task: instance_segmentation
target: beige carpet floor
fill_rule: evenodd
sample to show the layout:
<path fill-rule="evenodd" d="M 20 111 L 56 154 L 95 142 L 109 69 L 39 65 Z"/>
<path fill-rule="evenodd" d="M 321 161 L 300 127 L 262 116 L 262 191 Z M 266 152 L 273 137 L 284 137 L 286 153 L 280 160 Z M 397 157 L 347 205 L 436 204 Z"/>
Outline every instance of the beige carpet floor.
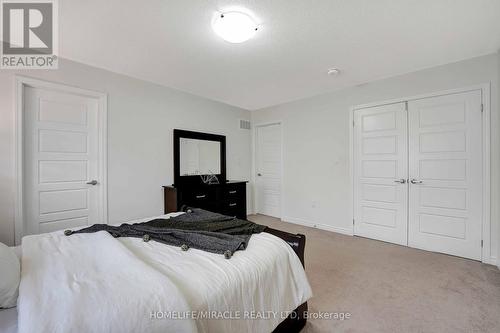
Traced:
<path fill-rule="evenodd" d="M 346 312 L 351 313 L 351 318 L 343 321 L 318 319 L 309 320 L 302 333 L 335 332 L 500 332 L 500 272 L 497 267 L 466 259 L 414 249 L 359 237 L 353 237 L 288 223 L 262 215 L 253 215 L 248 218 L 255 222 L 293 233 L 301 233 L 306 235 L 306 271 L 315 296 L 309 302 L 309 311 Z"/>

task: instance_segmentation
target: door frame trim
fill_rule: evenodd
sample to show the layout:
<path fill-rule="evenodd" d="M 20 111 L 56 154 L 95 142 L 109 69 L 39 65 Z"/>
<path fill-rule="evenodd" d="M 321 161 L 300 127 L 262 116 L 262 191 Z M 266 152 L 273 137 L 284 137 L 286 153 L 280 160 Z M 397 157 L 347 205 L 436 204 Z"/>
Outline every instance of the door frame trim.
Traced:
<path fill-rule="evenodd" d="M 101 223 L 108 223 L 108 206 L 107 159 L 107 93 L 84 89 L 63 84 L 38 79 L 20 75 L 15 75 L 14 104 L 15 123 L 14 130 L 15 156 L 15 190 L 14 201 L 15 211 L 14 222 L 15 244 L 20 246 L 25 228 L 23 198 L 24 186 L 23 182 L 24 174 L 23 156 L 24 150 L 23 134 L 24 120 L 24 106 L 23 99 L 25 87 L 48 89 L 90 97 L 98 100 L 98 119 L 99 121 L 98 128 L 99 163 L 98 168 L 100 176 L 100 204 L 98 215 Z"/>
<path fill-rule="evenodd" d="M 483 107 L 482 118 L 482 193 L 483 198 L 482 207 L 481 235 L 483 242 L 483 246 L 481 252 L 481 262 L 494 265 L 497 265 L 497 257 L 491 251 L 491 212 L 490 208 L 491 204 L 491 172 L 490 168 L 491 150 L 491 132 L 490 128 L 491 106 L 490 93 L 491 87 L 491 83 L 484 83 L 465 87 L 440 91 L 431 93 L 409 96 L 357 105 L 351 107 L 349 113 L 349 173 L 351 194 L 350 207 L 350 216 L 353 221 L 352 230 L 354 235 L 354 153 L 354 132 L 353 128 L 354 114 L 356 110 L 372 107 L 404 102 L 458 93 L 462 93 L 480 90 Z"/>
<path fill-rule="evenodd" d="M 284 178 L 284 159 L 283 161 L 284 153 L 284 140 L 283 121 L 281 120 L 259 123 L 253 125 L 252 137 L 252 174 L 251 178 L 253 186 L 253 190 L 252 201 L 253 199 L 252 212 L 253 214 L 257 214 L 257 202 L 256 179 L 256 174 L 257 170 L 256 166 L 257 128 L 266 126 L 275 125 L 280 125 L 281 154 L 280 187 L 280 219 L 283 220 L 284 204 L 283 188 Z"/>

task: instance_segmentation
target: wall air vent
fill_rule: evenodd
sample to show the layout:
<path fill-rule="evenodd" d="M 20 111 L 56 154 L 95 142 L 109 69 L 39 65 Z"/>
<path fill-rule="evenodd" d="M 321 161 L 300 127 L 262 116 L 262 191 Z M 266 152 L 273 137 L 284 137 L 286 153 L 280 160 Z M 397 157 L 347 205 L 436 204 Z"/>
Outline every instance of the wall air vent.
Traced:
<path fill-rule="evenodd" d="M 251 128 L 251 122 L 247 120 L 240 120 L 240 123 L 239 128 L 241 129 L 250 130 Z"/>

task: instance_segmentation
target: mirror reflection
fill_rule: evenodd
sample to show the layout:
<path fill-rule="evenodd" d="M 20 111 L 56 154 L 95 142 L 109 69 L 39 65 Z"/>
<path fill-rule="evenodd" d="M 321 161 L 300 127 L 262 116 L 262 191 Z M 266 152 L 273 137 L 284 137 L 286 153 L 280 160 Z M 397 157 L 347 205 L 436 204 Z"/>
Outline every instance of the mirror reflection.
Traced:
<path fill-rule="evenodd" d="M 199 175 L 214 174 L 221 174 L 221 167 L 220 163 L 221 159 L 220 152 L 221 147 L 220 142 L 185 138 L 180 138 L 180 175 L 183 176 Z"/>

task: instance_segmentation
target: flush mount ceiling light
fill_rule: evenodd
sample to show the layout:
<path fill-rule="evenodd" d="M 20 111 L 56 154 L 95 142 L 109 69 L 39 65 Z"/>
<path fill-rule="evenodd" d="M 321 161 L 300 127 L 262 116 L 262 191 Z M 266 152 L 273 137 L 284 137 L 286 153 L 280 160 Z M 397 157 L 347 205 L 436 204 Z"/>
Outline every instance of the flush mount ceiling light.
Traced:
<path fill-rule="evenodd" d="M 238 11 L 227 11 L 229 12 L 218 13 L 213 21 L 212 26 L 215 33 L 225 40 L 232 43 L 241 43 L 247 41 L 255 35 L 258 28 L 254 19 L 248 14 Z"/>
<path fill-rule="evenodd" d="M 327 74 L 331 76 L 336 76 L 340 74 L 340 70 L 337 68 L 330 68 L 329 70 L 328 68 Z"/>

